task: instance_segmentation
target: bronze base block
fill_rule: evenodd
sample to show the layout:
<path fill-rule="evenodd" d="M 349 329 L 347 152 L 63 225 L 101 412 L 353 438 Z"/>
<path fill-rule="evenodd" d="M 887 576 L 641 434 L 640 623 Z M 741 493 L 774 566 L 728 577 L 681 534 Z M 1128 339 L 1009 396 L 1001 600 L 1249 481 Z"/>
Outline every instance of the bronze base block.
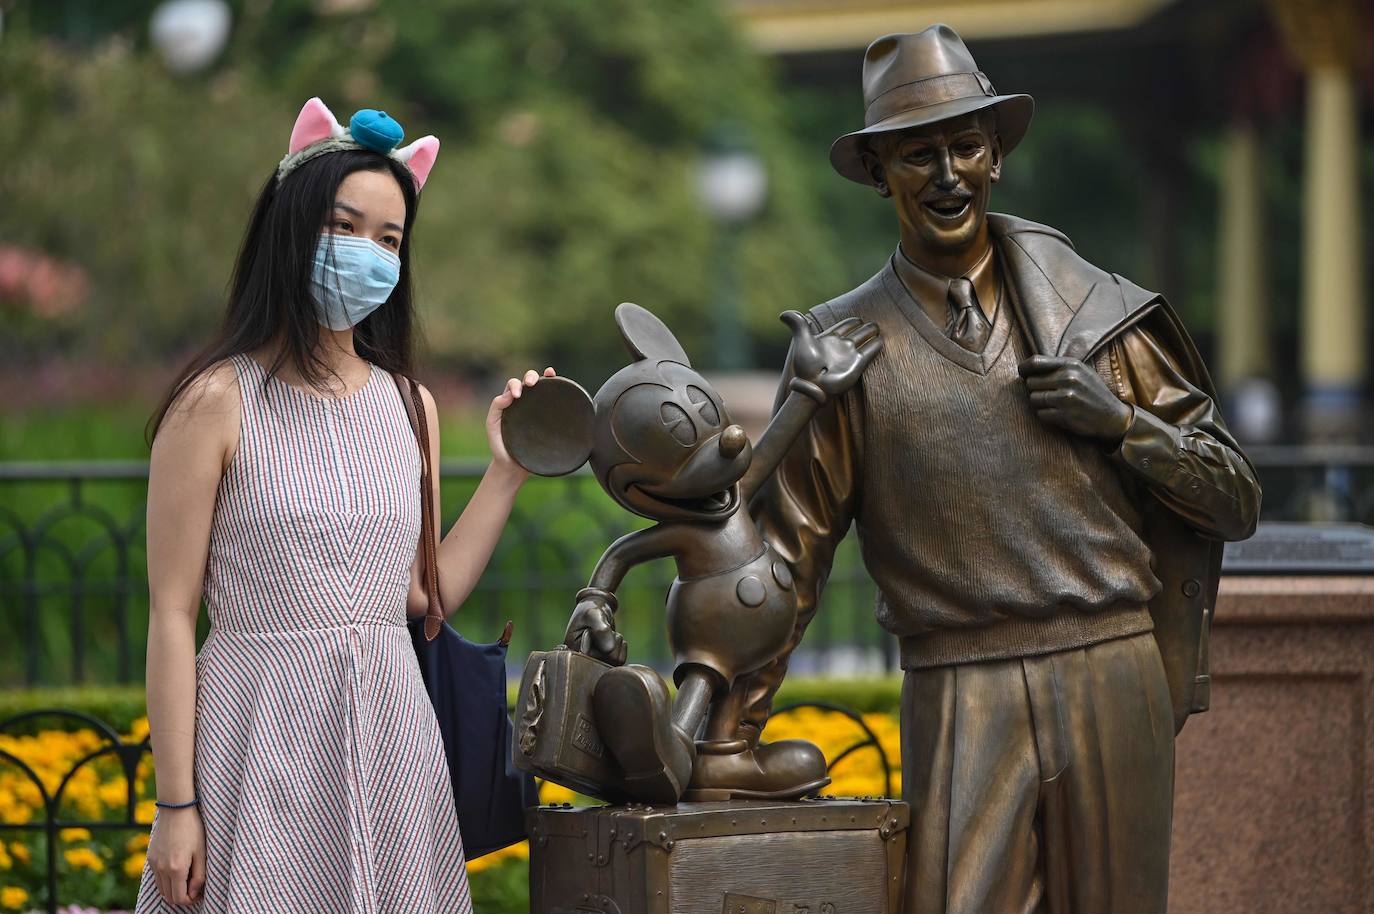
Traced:
<path fill-rule="evenodd" d="M 531 914 L 782 914 L 860 911 L 870 914 L 898 914 L 901 906 L 909 813 L 906 803 L 884 799 L 826 798 L 785 802 L 740 800 L 655 807 L 638 805 L 590 807 L 544 806 L 529 810 Z"/>

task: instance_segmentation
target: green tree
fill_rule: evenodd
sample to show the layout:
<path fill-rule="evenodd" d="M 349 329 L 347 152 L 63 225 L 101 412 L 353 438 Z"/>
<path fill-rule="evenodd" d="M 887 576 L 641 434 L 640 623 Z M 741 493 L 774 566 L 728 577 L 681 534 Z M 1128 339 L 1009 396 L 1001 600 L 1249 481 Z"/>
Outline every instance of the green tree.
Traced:
<path fill-rule="evenodd" d="M 31 245 L 85 267 L 93 289 L 85 316 L 62 335 L 26 339 L 26 352 L 43 354 L 61 344 L 113 359 L 162 358 L 204 337 L 218 320 L 225 283 L 252 198 L 280 157 L 292 118 L 305 98 L 319 94 L 343 121 L 357 107 L 381 107 L 396 115 L 412 136 L 434 132 L 445 144 L 420 208 L 415 250 L 423 316 L 433 361 L 449 369 L 499 373 L 534 361 L 553 362 L 589 381 L 614 369 L 624 357 L 608 320 L 615 303 L 632 299 L 654 310 L 679 331 L 690 352 L 704 354 L 717 275 L 716 229 L 695 199 L 691 180 L 707 139 L 724 123 L 743 125 L 770 173 L 770 195 L 764 212 L 737 236 L 741 316 L 770 362 L 787 337 L 775 314 L 822 300 L 844 281 L 827 229 L 810 198 L 767 63 L 748 49 L 713 0 L 450 0 L 428 3 L 327 4 L 306 0 L 237 3 L 231 47 L 211 73 L 183 79 L 167 74 L 146 44 L 146 4 L 133 4 L 125 21 L 95 0 L 69 0 L 41 12 L 18 6 L 0 43 L 0 118 L 25 130 L 0 131 L 0 241 Z"/>

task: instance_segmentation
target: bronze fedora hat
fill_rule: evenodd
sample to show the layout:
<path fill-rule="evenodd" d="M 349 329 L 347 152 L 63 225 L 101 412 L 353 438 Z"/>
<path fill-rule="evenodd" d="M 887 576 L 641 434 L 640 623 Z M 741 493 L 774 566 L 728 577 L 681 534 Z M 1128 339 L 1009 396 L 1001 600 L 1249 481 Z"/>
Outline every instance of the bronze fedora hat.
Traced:
<path fill-rule="evenodd" d="M 1024 94 L 997 95 L 987 77 L 980 71 L 960 36 L 946 24 L 936 24 L 918 33 L 891 34 L 876 39 L 865 51 L 863 74 L 865 128 L 840 137 L 832 145 L 829 158 L 833 166 L 842 176 L 866 185 L 873 182 L 863 166 L 861 154 L 868 136 L 932 123 L 994 107 L 1004 155 L 1014 148 L 1024 136 L 1035 108 L 1032 97 Z"/>

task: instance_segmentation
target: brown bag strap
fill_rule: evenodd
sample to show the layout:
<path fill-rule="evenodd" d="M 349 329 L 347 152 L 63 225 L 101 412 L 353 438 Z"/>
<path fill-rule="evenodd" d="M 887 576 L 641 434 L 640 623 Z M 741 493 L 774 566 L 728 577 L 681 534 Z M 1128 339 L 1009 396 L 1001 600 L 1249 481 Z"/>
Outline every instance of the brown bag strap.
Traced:
<path fill-rule="evenodd" d="M 425 638 L 430 641 L 437 637 L 446 618 L 440 595 L 437 565 L 437 539 L 431 463 L 431 454 L 427 424 L 423 402 L 418 385 L 414 380 L 395 372 L 394 379 L 401 394 L 421 455 L 422 570 L 428 602 L 424 625 Z"/>

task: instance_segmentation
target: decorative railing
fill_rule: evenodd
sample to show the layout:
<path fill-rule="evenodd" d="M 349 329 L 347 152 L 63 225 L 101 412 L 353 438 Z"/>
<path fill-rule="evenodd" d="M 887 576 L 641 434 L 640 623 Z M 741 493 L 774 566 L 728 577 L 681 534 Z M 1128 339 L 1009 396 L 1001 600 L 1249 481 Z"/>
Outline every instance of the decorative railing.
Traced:
<path fill-rule="evenodd" d="M 148 613 L 144 524 L 147 466 L 144 462 L 82 462 L 78 463 L 0 463 L 0 686 L 138 683 L 143 679 Z M 613 504 L 587 473 L 555 479 L 532 479 L 523 489 L 487 572 L 453 621 L 470 638 L 495 641 L 507 619 L 514 620 L 513 663 L 535 648 L 546 648 L 560 641 L 576 594 L 605 546 L 641 522 Z M 889 669 L 896 657 L 871 619 L 872 587 L 857 560 L 855 545 L 847 543 L 839 554 L 825 601 L 831 611 L 818 620 L 794 666 L 804 672 Z M 660 561 L 632 570 L 622 588 L 619 621 L 635 660 L 663 667 L 670 657 L 662 620 L 663 599 L 674 574 L 670 562 Z M 446 530 L 479 481 L 485 464 L 447 460 L 440 468 Z M 209 623 L 202 612 L 197 636 L 204 639 Z"/>
<path fill-rule="evenodd" d="M 839 715 L 849 720 L 859 731 L 860 737 L 839 751 L 827 756 L 827 771 L 833 775 L 840 764 L 852 756 L 869 750 L 875 754 L 882 775 L 883 797 L 895 797 L 892 781 L 892 760 L 878 735 L 862 715 L 850 708 L 832 702 L 818 701 L 807 701 L 783 705 L 774 709 L 770 717 L 770 722 L 784 720 L 790 715 L 802 711 L 812 710 Z"/>
<path fill-rule="evenodd" d="M 151 799 L 154 793 L 150 743 L 147 737 L 121 736 L 111 725 L 88 714 L 62 709 L 41 709 L 0 720 L 0 790 L 12 799 L 0 808 L 0 847 L 14 854 L 12 840 L 27 835 L 40 835 L 39 847 L 27 863 L 11 861 L 11 865 L 39 870 L 30 881 L 39 884 L 25 909 L 33 908 L 56 914 L 61 903 L 90 902 L 89 898 L 74 898 L 83 888 L 67 866 L 59 866 L 70 830 L 101 833 L 147 834 L 151 826 Z M 834 750 L 828 760 L 830 771 L 857 753 L 873 752 L 885 796 L 893 796 L 893 766 L 880 738 L 860 714 L 841 705 L 824 702 L 802 702 L 777 709 L 773 719 L 781 721 L 798 712 L 818 712 L 845 718 L 860 734 L 848 747 Z M 72 802 L 72 787 L 91 766 L 105 765 L 97 775 L 98 787 L 86 783 L 84 793 L 101 797 L 95 805 Z M 133 868 L 124 870 L 123 887 L 102 886 L 102 893 L 130 895 L 137 886 L 141 855 L 135 854 Z M 73 761 L 53 759 L 64 754 L 46 743 L 71 739 L 74 732 L 83 737 L 79 748 L 65 747 Z M 85 844 L 103 845 L 107 839 L 96 839 Z M 92 859 L 102 859 L 87 847 Z"/>
<path fill-rule="evenodd" d="M 1350 522 L 1374 525 L 1374 446 L 1270 446 L 1250 446 L 1246 452 L 1256 466 L 1264 492 L 1262 519 L 1271 521 Z"/>
<path fill-rule="evenodd" d="M 144 523 L 147 464 L 142 462 L 83 462 L 75 463 L 0 463 L 0 686 L 135 683 L 142 680 L 148 615 Z M 471 638 L 494 641 L 507 618 L 516 622 L 512 659 L 559 641 L 575 594 L 605 545 L 640 522 L 613 504 L 586 473 L 555 479 L 534 479 L 523 489 L 490 567 L 454 622 Z M 1346 520 L 1374 524 L 1374 448 L 1257 447 L 1250 450 L 1265 489 L 1263 516 L 1266 520 Z M 817 616 L 791 667 L 804 673 L 847 674 L 895 669 L 895 647 L 872 620 L 873 587 L 859 560 L 855 536 L 841 546 Z M 662 667 L 670 662 L 662 622 L 663 597 L 672 578 L 671 564 L 662 560 L 632 571 L 624 584 L 619 619 L 635 659 Z M 441 466 L 447 528 L 474 489 L 483 464 L 449 460 Z M 200 637 L 208 624 L 202 613 Z"/>
<path fill-rule="evenodd" d="M 9 798 L 0 817 L 0 847 L 10 838 L 37 833 L 42 835 L 41 859 L 43 895 L 36 901 L 50 914 L 58 912 L 60 886 L 65 874 L 59 866 L 63 844 L 60 834 L 67 829 L 135 834 L 148 831 L 152 822 L 135 818 L 142 798 L 138 794 L 140 763 L 152 754 L 148 739 L 127 740 L 106 722 L 84 713 L 62 709 L 40 709 L 13 716 L 0 723 L 0 787 Z M 68 790 L 80 774 L 108 757 L 115 763 L 125 784 L 119 802 L 98 804 L 100 816 L 84 814 L 73 806 Z M 5 745 L 20 749 L 13 737 L 25 735 L 36 741 L 53 738 L 53 734 L 80 729 L 92 734 L 94 745 L 62 771 L 47 771 L 47 779 L 29 762 L 52 753 L 39 745 L 30 753 L 12 752 Z M 22 800 L 26 792 L 36 793 L 38 818 L 32 818 L 32 808 Z M 55 729 L 39 730 L 35 725 L 40 721 L 56 722 Z M 24 864 L 13 862 L 14 844 L 6 853 L 12 867 Z"/>

